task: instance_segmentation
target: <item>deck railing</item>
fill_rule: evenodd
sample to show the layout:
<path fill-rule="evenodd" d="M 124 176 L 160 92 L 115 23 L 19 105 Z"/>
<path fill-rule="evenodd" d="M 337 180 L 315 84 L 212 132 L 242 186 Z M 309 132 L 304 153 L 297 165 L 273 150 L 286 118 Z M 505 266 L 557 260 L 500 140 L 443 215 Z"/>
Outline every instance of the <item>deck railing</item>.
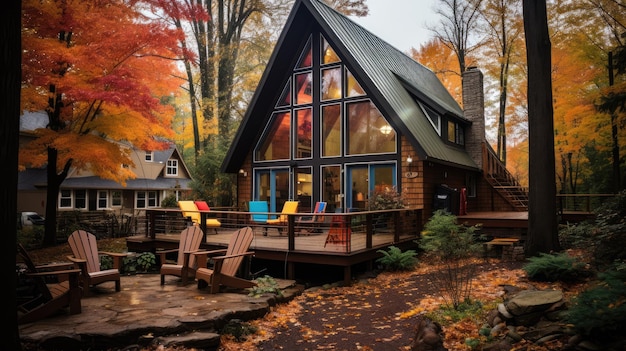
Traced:
<path fill-rule="evenodd" d="M 198 211 L 201 215 L 201 223 L 205 223 L 207 218 L 218 218 L 222 226 L 216 230 L 200 224 L 206 237 L 204 242 L 210 242 L 211 236 L 220 233 L 228 233 L 237 228 L 251 226 L 259 238 L 272 238 L 281 237 L 286 240 L 267 241 L 259 245 L 281 245 L 282 249 L 292 251 L 296 250 L 307 251 L 330 251 L 348 253 L 360 250 L 373 248 L 418 238 L 422 229 L 422 209 L 401 209 L 344 213 L 328 213 L 322 214 L 300 213 L 287 215 L 287 222 L 281 225 L 270 225 L 265 223 L 253 222 L 251 212 L 212 210 L 210 211 Z M 178 234 L 187 225 L 192 224 L 183 217 L 179 209 L 147 209 L 143 228 L 137 228 L 144 236 L 155 240 L 159 235 Z M 281 213 L 266 213 L 271 218 L 277 218 Z M 318 216 L 315 221 L 302 220 L 311 216 Z M 298 240 L 307 237 L 311 240 Z"/>
<path fill-rule="evenodd" d="M 583 212 L 590 213 L 594 211 L 608 199 L 617 196 L 614 194 L 557 194 L 558 205 L 559 213 L 572 212 Z"/>

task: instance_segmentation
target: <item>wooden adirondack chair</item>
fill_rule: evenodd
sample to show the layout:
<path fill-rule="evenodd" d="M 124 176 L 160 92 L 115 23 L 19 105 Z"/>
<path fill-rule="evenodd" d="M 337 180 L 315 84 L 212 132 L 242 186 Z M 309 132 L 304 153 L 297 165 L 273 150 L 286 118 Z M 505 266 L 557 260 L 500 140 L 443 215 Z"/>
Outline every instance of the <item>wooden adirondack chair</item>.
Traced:
<path fill-rule="evenodd" d="M 266 222 L 268 226 L 272 227 L 276 227 L 278 230 L 281 236 L 284 229 L 285 229 L 288 223 L 288 214 L 296 214 L 298 209 L 299 201 L 286 201 L 283 206 L 281 213 L 278 218 L 274 219 L 268 219 Z M 266 231 L 264 235 L 268 235 Z"/>
<path fill-rule="evenodd" d="M 200 211 L 210 211 L 208 204 L 204 201 L 180 200 L 182 201 L 178 201 L 178 205 L 182 212 L 182 214 L 185 218 L 189 218 L 193 223 L 199 225 L 201 221 L 201 216 Z M 214 218 L 207 218 L 205 222 L 207 228 L 213 228 L 217 234 L 217 228 L 221 227 L 221 223 L 218 219 Z"/>
<path fill-rule="evenodd" d="M 165 279 L 165 275 L 172 275 L 181 277 L 182 281 L 182 284 L 187 284 L 189 278 L 193 278 L 195 276 L 196 266 L 196 260 L 192 253 L 198 251 L 204 235 L 201 229 L 197 226 L 191 226 L 181 231 L 180 237 L 179 248 L 177 249 L 165 250 L 159 250 L 156 252 L 160 258 L 161 266 L 160 271 L 161 279 L 160 284 L 164 285 Z M 167 254 L 170 254 L 176 252 L 177 254 L 177 260 L 175 264 L 166 263 Z"/>
<path fill-rule="evenodd" d="M 111 281 L 115 282 L 115 291 L 119 292 L 121 289 L 119 268 L 121 267 L 122 259 L 128 255 L 124 253 L 102 252 L 98 250 L 96 236 L 83 230 L 76 230 L 68 238 L 68 243 L 74 256 L 68 256 L 69 260 L 75 263 L 76 266 L 81 269 L 81 280 L 83 287 L 83 293 L 87 295 L 91 294 L 90 288 L 105 282 Z M 113 269 L 101 270 L 100 263 L 100 255 L 106 255 L 112 257 L 113 261 Z"/>
<path fill-rule="evenodd" d="M 31 279 L 34 284 L 34 294 L 23 301 L 18 306 L 18 324 L 27 323 L 48 317 L 67 308 L 70 314 L 76 314 L 81 313 L 82 308 L 81 303 L 81 290 L 79 282 L 80 269 L 72 269 L 72 263 L 36 266 L 28 253 L 22 245 L 18 243 L 18 254 L 28 270 L 26 276 Z M 54 277 L 55 282 L 50 283 L 46 283 L 45 278 L 49 278 Z M 25 296 L 18 296 L 19 299 Z"/>
<path fill-rule="evenodd" d="M 236 276 L 244 257 L 254 255 L 254 252 L 248 251 L 254 236 L 253 229 L 249 227 L 245 227 L 234 232 L 231 237 L 227 249 L 199 252 L 195 253 L 198 260 L 198 268 L 196 272 L 196 278 L 198 281 L 198 288 L 203 288 L 210 284 L 210 293 L 218 293 L 221 286 L 226 286 L 241 289 L 257 286 L 255 282 L 245 279 Z M 212 269 L 207 268 L 207 263 L 210 256 L 214 264 Z"/>

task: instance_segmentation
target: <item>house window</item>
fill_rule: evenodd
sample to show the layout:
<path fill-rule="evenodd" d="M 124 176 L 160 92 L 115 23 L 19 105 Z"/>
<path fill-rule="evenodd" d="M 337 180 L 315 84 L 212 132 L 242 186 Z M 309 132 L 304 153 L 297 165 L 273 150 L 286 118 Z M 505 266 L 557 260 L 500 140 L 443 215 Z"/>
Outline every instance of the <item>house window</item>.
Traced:
<path fill-rule="evenodd" d="M 111 206 L 114 207 L 121 207 L 122 205 L 122 192 L 120 191 L 112 191 L 111 194 Z"/>
<path fill-rule="evenodd" d="M 290 142 L 291 120 L 291 114 L 288 112 L 283 112 L 279 113 L 275 113 L 270 125 L 269 129 L 261 140 L 260 144 L 257 148 L 255 158 L 258 161 L 263 161 L 289 159 L 290 157 Z"/>
<path fill-rule="evenodd" d="M 465 185 L 466 189 L 466 193 L 468 197 L 476 197 L 476 187 L 477 178 L 475 174 L 467 174 L 466 177 L 466 183 Z"/>
<path fill-rule="evenodd" d="M 296 119 L 295 123 L 297 127 L 296 136 L 296 158 L 311 158 L 312 154 L 311 150 L 312 130 L 312 108 L 307 108 L 305 109 L 301 109 L 296 111 Z"/>
<path fill-rule="evenodd" d="M 72 207 L 72 190 L 63 189 L 61 190 L 60 191 L 59 204 L 59 208 L 64 209 L 71 209 Z"/>
<path fill-rule="evenodd" d="M 384 153 L 396 152 L 396 134 L 392 127 L 387 122 L 378 109 L 369 99 L 363 101 L 346 103 L 348 148 L 345 152 L 349 155 Z"/>
<path fill-rule="evenodd" d="M 361 96 L 365 95 L 365 91 L 364 90 L 350 71 L 346 69 L 346 96 L 349 97 Z"/>
<path fill-rule="evenodd" d="M 341 66 L 333 67 L 334 68 L 323 69 L 321 75 L 322 76 L 321 83 L 321 98 L 323 101 L 328 100 L 334 100 L 342 98 L 342 70 Z"/>
<path fill-rule="evenodd" d="M 295 86 L 295 90 L 294 94 L 295 98 L 294 104 L 297 105 L 308 104 L 312 103 L 313 98 L 312 77 L 312 71 L 307 71 L 309 72 L 299 73 L 294 75 Z"/>
<path fill-rule="evenodd" d="M 332 47 L 324 37 L 321 37 L 322 50 L 321 51 L 321 63 L 324 64 L 329 64 L 334 63 L 341 62 L 341 60 L 335 51 Z"/>
<path fill-rule="evenodd" d="M 146 151 L 145 154 L 145 161 L 148 162 L 153 162 L 153 152 L 150 151 Z"/>
<path fill-rule="evenodd" d="M 106 191 L 101 190 L 97 192 L 97 208 L 100 209 L 106 209 L 109 207 L 108 204 L 108 192 Z"/>
<path fill-rule="evenodd" d="M 421 102 L 417 101 L 417 103 L 420 107 L 437 133 L 441 136 L 441 116 L 434 110 L 422 104 Z"/>
<path fill-rule="evenodd" d="M 459 145 L 464 145 L 464 129 L 460 124 L 453 121 L 448 121 L 448 141 Z"/>
<path fill-rule="evenodd" d="M 75 190 L 74 192 L 75 202 L 74 200 L 75 208 L 78 209 L 87 209 L 87 194 L 86 190 L 82 189 L 84 190 Z"/>
<path fill-rule="evenodd" d="M 177 176 L 178 174 L 178 160 L 174 159 L 170 159 L 167 161 L 166 170 L 166 175 L 169 176 Z"/>
<path fill-rule="evenodd" d="M 136 191 L 136 208 L 140 209 L 151 208 L 157 207 L 157 195 L 156 191 Z"/>

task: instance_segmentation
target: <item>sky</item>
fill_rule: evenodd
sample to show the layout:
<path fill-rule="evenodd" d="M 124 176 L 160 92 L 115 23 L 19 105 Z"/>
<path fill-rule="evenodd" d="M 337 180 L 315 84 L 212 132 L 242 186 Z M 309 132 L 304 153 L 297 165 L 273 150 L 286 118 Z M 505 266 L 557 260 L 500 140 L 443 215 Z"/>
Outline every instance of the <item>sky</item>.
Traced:
<path fill-rule="evenodd" d="M 431 31 L 427 29 L 427 25 L 431 25 L 435 24 L 439 21 L 439 17 L 435 12 L 434 8 L 437 0 L 367 0 L 366 3 L 369 8 L 369 16 L 361 18 L 349 17 L 354 21 L 398 49 L 404 52 L 408 51 L 411 47 L 418 48 L 430 40 L 433 36 Z"/>

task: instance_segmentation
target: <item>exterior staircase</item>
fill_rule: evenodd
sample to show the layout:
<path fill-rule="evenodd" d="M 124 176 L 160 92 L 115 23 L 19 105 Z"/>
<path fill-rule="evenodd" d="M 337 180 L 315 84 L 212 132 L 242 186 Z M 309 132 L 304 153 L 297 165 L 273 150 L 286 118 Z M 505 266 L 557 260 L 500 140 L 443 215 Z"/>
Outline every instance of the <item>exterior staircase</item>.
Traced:
<path fill-rule="evenodd" d="M 494 189 L 510 203 L 514 207 L 516 211 L 528 211 L 528 189 L 520 185 L 517 179 L 507 170 L 505 165 L 500 161 L 495 152 L 487 142 L 483 142 L 483 171 L 486 179 Z"/>

